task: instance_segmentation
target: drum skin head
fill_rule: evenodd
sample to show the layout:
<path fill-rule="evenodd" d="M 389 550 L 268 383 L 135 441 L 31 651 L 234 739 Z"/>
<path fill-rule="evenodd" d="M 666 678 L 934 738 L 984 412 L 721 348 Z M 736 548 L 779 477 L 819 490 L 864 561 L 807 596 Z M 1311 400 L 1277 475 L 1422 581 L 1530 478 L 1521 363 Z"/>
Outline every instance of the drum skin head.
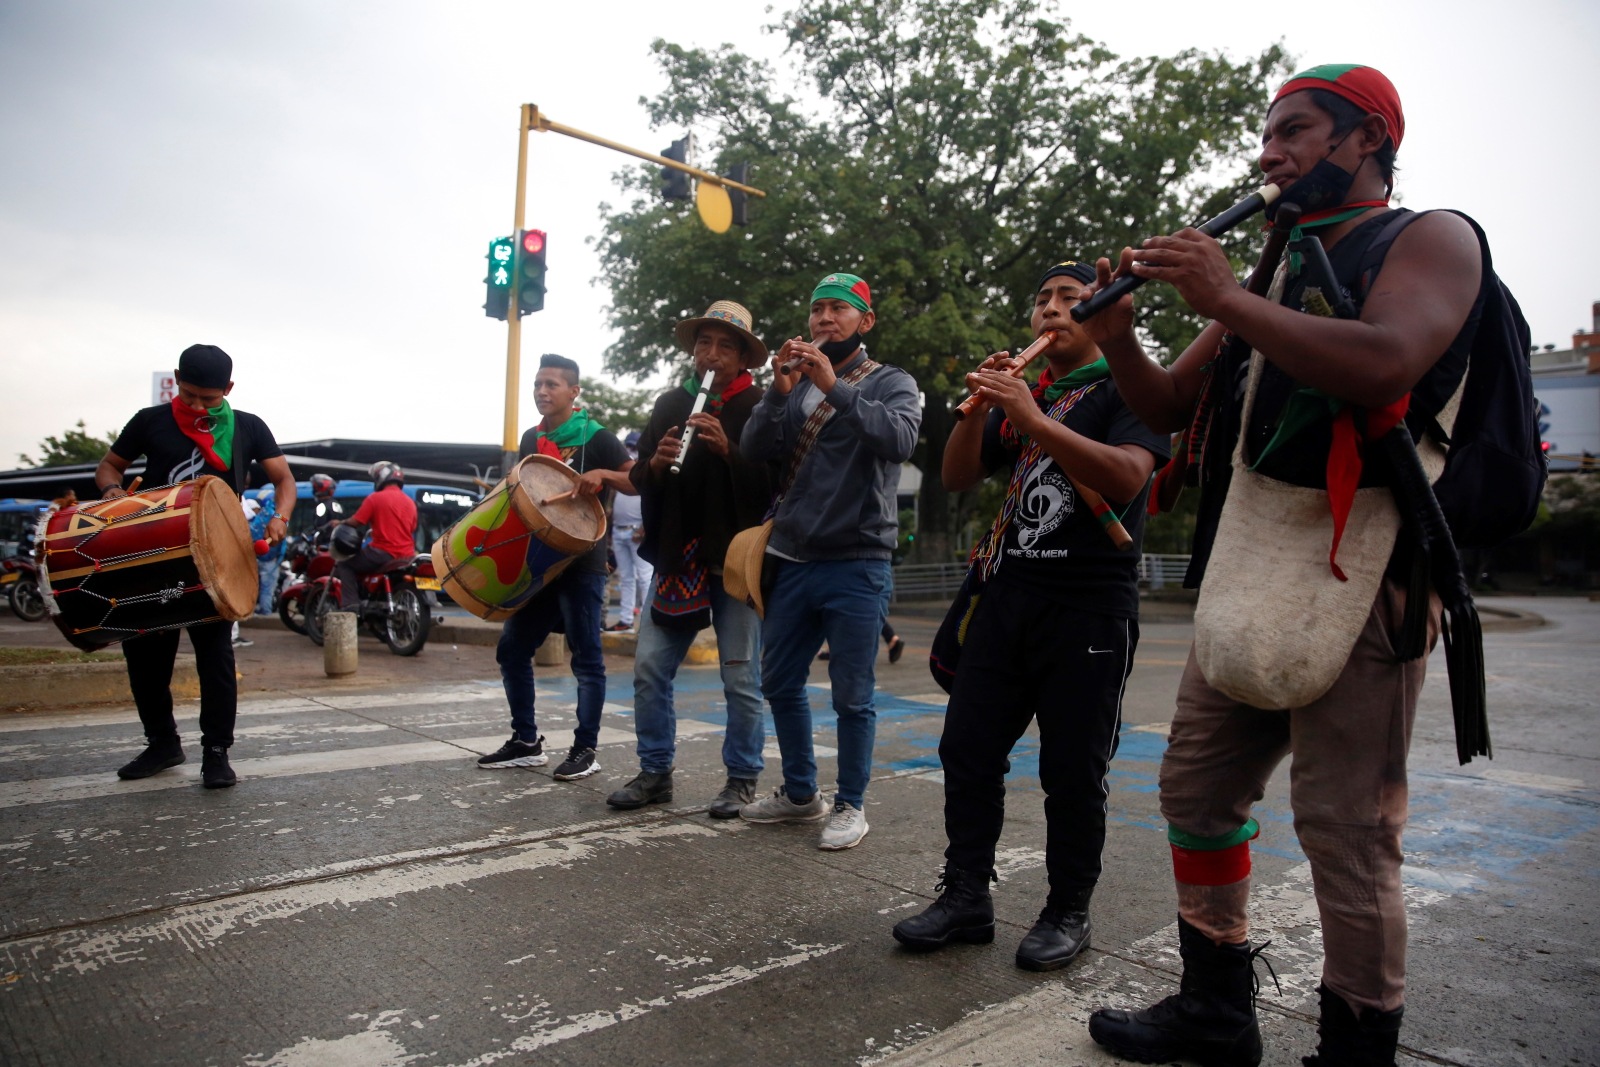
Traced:
<path fill-rule="evenodd" d="M 205 476 L 197 480 L 191 505 L 190 525 L 192 554 L 200 577 L 221 616 L 230 621 L 241 621 L 252 616 L 259 592 L 259 574 L 248 524 L 239 500 L 220 477 Z"/>
<path fill-rule="evenodd" d="M 604 511 L 596 497 L 573 497 L 545 505 L 541 501 L 571 491 L 577 484 L 577 476 L 569 466 L 551 457 L 537 454 L 524 458 L 512 472 L 521 492 L 513 492 L 513 506 L 531 530 L 549 525 L 578 544 L 591 546 L 604 535 L 606 527 Z"/>

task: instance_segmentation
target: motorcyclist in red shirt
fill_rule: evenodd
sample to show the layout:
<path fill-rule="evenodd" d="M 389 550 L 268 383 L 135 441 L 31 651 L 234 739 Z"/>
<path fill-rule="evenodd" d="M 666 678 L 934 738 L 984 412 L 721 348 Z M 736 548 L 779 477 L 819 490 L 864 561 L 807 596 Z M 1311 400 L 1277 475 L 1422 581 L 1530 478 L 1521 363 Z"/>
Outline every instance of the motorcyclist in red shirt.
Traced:
<path fill-rule="evenodd" d="M 358 607 L 360 576 L 376 572 L 396 558 L 409 558 L 415 554 L 415 534 L 418 523 L 416 503 L 404 492 L 404 473 L 398 465 L 382 460 L 370 468 L 375 490 L 362 503 L 354 515 L 344 520 L 342 526 L 368 526 L 372 539 L 352 556 L 336 565 L 332 573 L 340 581 L 340 611 L 351 611 Z"/>

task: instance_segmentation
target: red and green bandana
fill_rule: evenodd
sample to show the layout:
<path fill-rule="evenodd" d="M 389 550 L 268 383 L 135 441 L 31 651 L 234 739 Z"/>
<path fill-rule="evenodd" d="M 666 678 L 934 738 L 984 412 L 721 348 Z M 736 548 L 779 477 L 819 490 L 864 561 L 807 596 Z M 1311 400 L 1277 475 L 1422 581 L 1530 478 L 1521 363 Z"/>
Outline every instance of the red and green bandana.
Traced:
<path fill-rule="evenodd" d="M 706 411 L 713 415 L 719 414 L 726 402 L 753 385 L 753 379 L 748 371 L 741 371 L 721 394 L 708 394 Z M 683 382 L 683 387 L 691 397 L 698 396 L 700 381 L 692 375 Z"/>
<path fill-rule="evenodd" d="M 175 421 L 181 432 L 196 444 L 207 464 L 225 472 L 231 468 L 235 423 L 234 414 L 227 400 L 223 399 L 219 405 L 202 412 L 194 411 L 175 397 L 172 402 L 172 410 Z"/>
<path fill-rule="evenodd" d="M 1323 64 L 1298 73 L 1282 86 L 1274 97 L 1274 103 L 1288 94 L 1308 89 L 1320 89 L 1335 93 L 1368 112 L 1381 115 L 1386 121 L 1390 135 L 1397 150 L 1402 141 L 1405 122 L 1398 92 L 1388 78 L 1374 68 L 1357 64 Z"/>
<path fill-rule="evenodd" d="M 811 302 L 829 298 L 843 300 L 863 312 L 871 311 L 871 291 L 866 282 L 857 276 L 845 273 L 834 273 L 824 278 L 815 288 L 811 298 Z"/>
<path fill-rule="evenodd" d="M 604 427 L 589 414 L 586 409 L 580 408 L 574 410 L 567 420 L 553 430 L 545 431 L 543 422 L 536 430 L 536 443 L 538 452 L 563 461 Z"/>

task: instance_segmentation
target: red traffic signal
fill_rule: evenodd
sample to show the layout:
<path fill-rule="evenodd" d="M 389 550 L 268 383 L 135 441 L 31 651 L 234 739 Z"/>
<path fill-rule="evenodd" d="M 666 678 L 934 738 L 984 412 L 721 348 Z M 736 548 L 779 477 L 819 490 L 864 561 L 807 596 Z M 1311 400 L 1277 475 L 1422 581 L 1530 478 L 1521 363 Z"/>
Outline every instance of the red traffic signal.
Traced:
<path fill-rule="evenodd" d="M 542 253 L 545 247 L 546 235 L 542 230 L 533 229 L 524 231 L 522 240 L 524 253 L 531 256 L 536 256 Z"/>

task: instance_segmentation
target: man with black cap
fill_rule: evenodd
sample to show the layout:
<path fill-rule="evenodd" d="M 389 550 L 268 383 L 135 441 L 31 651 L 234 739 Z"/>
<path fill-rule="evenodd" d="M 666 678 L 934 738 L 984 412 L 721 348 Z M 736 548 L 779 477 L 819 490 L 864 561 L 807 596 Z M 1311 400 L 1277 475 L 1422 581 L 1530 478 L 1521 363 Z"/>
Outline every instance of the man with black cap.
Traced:
<path fill-rule="evenodd" d="M 179 393 L 170 404 L 143 408 L 129 421 L 96 470 L 95 481 L 106 499 L 126 495 L 121 483 L 128 468 L 142 454 L 146 460 L 143 482 L 151 487 L 210 475 L 222 478 L 237 493 L 245 489 L 249 464 L 260 461 L 275 489 L 276 513 L 266 526 L 267 540 L 276 545 L 284 539 L 297 494 L 294 478 L 270 430 L 258 416 L 232 409 L 227 399 L 233 387 L 231 357 L 215 345 L 194 345 L 182 352 L 175 374 Z M 125 640 L 122 645 L 132 690 L 149 747 L 117 772 L 124 779 L 144 778 L 186 761 L 173 714 L 170 681 L 178 645 L 178 631 L 174 629 Z M 188 627 L 201 688 L 202 778 L 207 789 L 231 786 L 237 781 L 228 761 L 236 712 L 237 686 L 230 622 L 222 621 Z"/>
<path fill-rule="evenodd" d="M 746 458 L 739 445 L 740 434 L 760 396 L 748 371 L 766 362 L 767 349 L 751 330 L 750 313 L 738 303 L 718 300 L 704 314 L 677 324 L 678 344 L 693 355 L 693 374 L 657 399 L 640 443 L 650 460 L 630 472 L 643 504 L 645 536 L 641 554 L 657 566 L 651 601 L 641 616 L 635 663 L 635 721 L 641 773 L 607 799 L 613 807 L 628 809 L 672 801 L 676 729 L 673 681 L 699 630 L 715 627 L 726 705 L 726 723 L 722 753 L 727 782 L 707 808 L 713 818 L 733 819 L 752 800 L 763 765 L 764 726 L 759 675 L 761 621 L 754 610 L 724 588 L 724 562 L 734 535 L 761 524 L 771 496 L 768 465 Z M 707 370 L 713 374 L 703 411 L 691 413 Z M 677 473 L 673 471 L 689 428 L 695 435 Z"/>
<path fill-rule="evenodd" d="M 1068 314 L 1095 273 L 1088 264 L 1068 260 L 1045 271 L 1037 290 L 1030 326 L 1035 337 L 1054 331 L 1056 339 L 1042 352 L 1048 364 L 1035 385 L 1006 373 L 1012 362 L 1004 352 L 989 358 L 966 381 L 979 400 L 972 417 L 957 423 L 945 448 L 942 476 L 947 491 L 968 491 L 999 470 L 1008 476 L 1008 492 L 991 528 L 974 550 L 967 590 L 973 596 L 954 664 L 949 650 L 937 648 L 934 669 L 951 692 L 940 749 L 945 778 L 946 864 L 942 894 L 931 907 L 894 927 L 895 938 L 912 949 L 934 949 L 954 941 L 989 943 L 995 934 L 990 885 L 1003 821 L 1009 753 L 1031 721 L 1037 720 L 1040 738 L 1038 777 L 1046 795 L 1048 899 L 1038 921 L 1016 950 L 1016 965 L 1036 972 L 1064 967 L 1090 943 L 1089 901 L 1099 875 L 1105 835 L 1108 765 L 1116 749 L 1123 691 L 1138 638 L 1138 564 L 1149 479 L 1169 459 L 1169 439 L 1146 429 L 1123 403 L 1100 350 Z M 1102 522 L 1106 506 L 1132 537 L 1132 545 L 1119 549 Z"/>
<path fill-rule="evenodd" d="M 511 713 L 513 734 L 500 749 L 477 760 L 479 766 L 489 769 L 541 766 L 548 762 L 536 724 L 533 655 L 551 632 L 564 632 L 571 650 L 571 668 L 577 683 L 577 725 L 572 746 L 552 777 L 565 781 L 581 779 L 601 770 L 595 754 L 606 689 L 604 658 L 601 645 L 606 577 L 606 545 L 603 539 L 505 621 L 496 654 Z M 534 400 L 542 420 L 523 434 L 518 459 L 537 453 L 563 461 L 578 474 L 576 489 L 581 496 L 599 496 L 603 506 L 613 492 L 637 493 L 627 474 L 633 464 L 619 439 L 576 403 L 581 392 L 578 363 L 562 355 L 544 354 L 534 381 Z"/>
<path fill-rule="evenodd" d="M 784 786 L 740 810 L 744 820 L 765 823 L 828 819 L 817 846 L 828 851 L 855 847 L 868 832 L 863 796 L 870 778 L 875 735 L 875 659 L 892 583 L 890 558 L 898 540 L 897 490 L 901 466 L 912 456 L 921 422 L 920 390 L 908 372 L 871 361 L 861 339 L 875 324 L 868 282 L 852 274 L 834 273 L 819 281 L 811 297 L 808 325 L 812 340 L 788 339 L 773 360 L 774 382 L 754 409 L 741 435 L 741 451 L 750 459 L 778 464 L 779 496 L 765 553 L 774 572 L 763 621 L 762 687 L 770 704 L 783 763 Z M 819 793 L 807 688 L 810 666 L 825 640 L 830 646 L 829 676 L 838 725 L 838 787 L 831 807 Z"/>

